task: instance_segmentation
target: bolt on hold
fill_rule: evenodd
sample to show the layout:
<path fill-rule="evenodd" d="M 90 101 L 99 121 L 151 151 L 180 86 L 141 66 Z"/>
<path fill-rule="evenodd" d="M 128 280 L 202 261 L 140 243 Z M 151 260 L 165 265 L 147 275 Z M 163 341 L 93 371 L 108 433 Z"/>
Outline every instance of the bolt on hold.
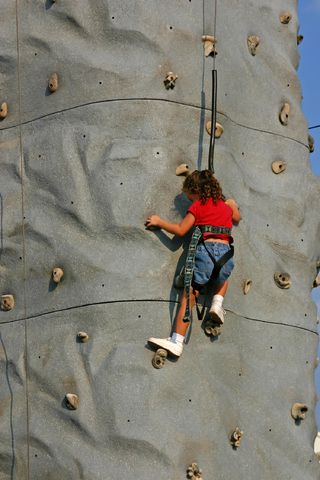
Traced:
<path fill-rule="evenodd" d="M 190 170 L 188 165 L 186 164 L 180 164 L 176 169 L 175 173 L 176 173 L 177 176 L 188 176 L 190 174 Z"/>
<path fill-rule="evenodd" d="M 164 83 L 165 87 L 167 90 L 172 89 L 174 89 L 176 80 L 178 79 L 178 76 L 176 75 L 172 72 L 168 72 L 165 78 Z"/>
<path fill-rule="evenodd" d="M 306 413 L 308 412 L 308 408 L 307 405 L 300 403 L 296 403 L 292 406 L 291 410 L 291 414 L 294 420 L 299 421 L 305 419 Z"/>
<path fill-rule="evenodd" d="M 280 15 L 280 22 L 283 24 L 289 24 L 289 22 L 290 22 L 292 18 L 292 14 L 289 12 L 285 12 L 281 14 Z"/>
<path fill-rule="evenodd" d="M 239 448 L 240 446 L 243 435 L 243 431 L 241 431 L 237 426 L 236 428 L 232 433 L 230 438 L 230 442 L 234 449 L 235 448 Z"/>
<path fill-rule="evenodd" d="M 288 289 L 290 288 L 292 284 L 290 275 L 287 273 L 276 272 L 274 275 L 274 280 L 277 286 L 282 289 Z"/>
<path fill-rule="evenodd" d="M 52 278 L 55 283 L 60 283 L 61 280 L 64 275 L 64 273 L 63 269 L 59 267 L 55 267 L 52 271 Z"/>
<path fill-rule="evenodd" d="M 76 394 L 68 393 L 65 396 L 65 403 L 67 408 L 71 410 L 76 410 L 79 406 L 79 398 Z"/>
<path fill-rule="evenodd" d="M 2 295 L 0 299 L 0 307 L 2 311 L 11 311 L 15 306 L 15 300 L 13 295 L 9 294 L 4 294 L 6 295 Z"/>
<path fill-rule="evenodd" d="M 2 120 L 6 118 L 8 114 L 8 106 L 6 102 L 3 102 L 0 106 L 0 120 Z"/>
<path fill-rule="evenodd" d="M 284 103 L 280 111 L 279 115 L 279 119 L 282 125 L 287 126 L 288 124 L 290 111 L 291 109 L 290 104 L 286 102 L 287 103 Z"/>
<path fill-rule="evenodd" d="M 256 35 L 250 35 L 252 36 L 248 36 L 247 41 L 248 48 L 252 56 L 255 56 L 257 51 L 257 49 L 260 43 L 260 37 Z"/>
<path fill-rule="evenodd" d="M 274 161 L 271 165 L 272 171 L 276 174 L 278 174 L 286 170 L 287 164 L 285 161 L 277 160 L 279 161 Z"/>
<path fill-rule="evenodd" d="M 187 478 L 191 480 L 202 480 L 202 471 L 199 467 L 197 463 L 192 463 L 187 469 Z"/>
<path fill-rule="evenodd" d="M 202 43 L 203 41 L 205 55 L 206 57 L 211 56 L 216 56 L 218 52 L 216 51 L 216 47 L 217 41 L 214 36 L 207 35 L 203 35 L 202 38 Z"/>
<path fill-rule="evenodd" d="M 57 90 L 59 85 L 59 81 L 57 73 L 52 73 L 48 81 L 48 88 L 51 93 L 53 93 Z"/>
<path fill-rule="evenodd" d="M 222 125 L 220 123 L 216 122 L 215 133 L 215 138 L 220 138 L 222 135 L 224 131 L 224 129 Z M 206 124 L 206 130 L 209 135 L 211 135 L 211 121 L 208 121 Z"/>

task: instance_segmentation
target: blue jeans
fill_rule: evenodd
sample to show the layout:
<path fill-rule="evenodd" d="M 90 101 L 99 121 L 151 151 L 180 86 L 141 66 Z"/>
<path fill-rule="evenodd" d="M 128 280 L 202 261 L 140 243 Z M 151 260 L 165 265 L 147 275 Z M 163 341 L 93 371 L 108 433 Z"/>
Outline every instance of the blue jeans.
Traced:
<path fill-rule="evenodd" d="M 216 262 L 230 249 L 230 245 L 219 242 L 206 242 L 205 245 L 201 242 L 197 247 L 195 258 L 195 264 L 193 276 L 193 280 L 196 284 L 203 285 L 207 284 L 210 279 L 214 266 L 214 264 L 208 253 L 208 250 Z M 223 284 L 229 277 L 234 267 L 233 257 L 224 264 L 219 273 L 218 277 L 215 278 L 214 283 L 216 285 Z"/>

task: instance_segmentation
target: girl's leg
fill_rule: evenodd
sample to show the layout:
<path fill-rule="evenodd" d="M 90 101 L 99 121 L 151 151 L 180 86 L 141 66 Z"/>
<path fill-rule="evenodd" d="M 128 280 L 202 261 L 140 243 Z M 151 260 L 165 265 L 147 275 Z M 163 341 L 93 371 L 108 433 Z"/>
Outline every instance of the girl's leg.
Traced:
<path fill-rule="evenodd" d="M 214 295 L 221 295 L 223 297 L 225 296 L 228 288 L 228 281 L 223 282 L 225 283 L 218 285 L 215 289 L 215 291 Z"/>
<path fill-rule="evenodd" d="M 225 282 L 219 285 L 215 288 L 215 291 L 209 313 L 213 321 L 223 324 L 224 322 L 224 315 L 225 313 L 222 307 L 225 294 L 226 294 L 228 287 L 228 281 L 225 281 Z"/>
<path fill-rule="evenodd" d="M 186 291 L 184 290 L 181 298 L 180 305 L 174 325 L 174 327 L 173 331 L 178 334 L 184 337 L 188 328 L 189 324 L 189 322 L 183 322 L 183 320 L 185 313 L 186 309 L 187 301 Z M 192 288 L 190 290 L 190 306 L 189 304 L 190 310 L 190 312 L 195 304 L 196 298 L 199 294 L 198 292 L 194 292 Z"/>

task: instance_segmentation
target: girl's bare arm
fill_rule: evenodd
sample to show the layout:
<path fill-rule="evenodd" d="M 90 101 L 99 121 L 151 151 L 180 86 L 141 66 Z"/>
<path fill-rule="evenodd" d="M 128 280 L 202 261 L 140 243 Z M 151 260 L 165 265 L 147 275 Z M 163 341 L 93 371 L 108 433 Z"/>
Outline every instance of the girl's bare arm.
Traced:
<path fill-rule="evenodd" d="M 145 224 L 147 228 L 152 227 L 157 227 L 162 229 L 177 236 L 182 237 L 191 229 L 195 221 L 195 217 L 191 213 L 187 213 L 187 214 L 179 224 L 171 223 L 167 221 L 156 215 L 151 215 L 147 220 Z"/>
<path fill-rule="evenodd" d="M 233 222 L 237 223 L 242 219 L 241 214 L 238 206 L 234 199 L 228 199 L 224 202 L 228 205 L 229 205 L 232 210 L 233 213 L 232 218 Z"/>

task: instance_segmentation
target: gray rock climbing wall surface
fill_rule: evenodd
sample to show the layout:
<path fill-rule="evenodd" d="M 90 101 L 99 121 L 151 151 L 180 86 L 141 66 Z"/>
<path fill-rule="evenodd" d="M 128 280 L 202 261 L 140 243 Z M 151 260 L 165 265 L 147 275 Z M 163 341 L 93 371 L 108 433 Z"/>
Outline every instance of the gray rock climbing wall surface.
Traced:
<path fill-rule="evenodd" d="M 320 256 L 318 205 L 320 185 L 310 172 L 307 126 L 300 107 L 301 91 L 296 72 L 299 59 L 297 43 L 298 23 L 295 0 L 216 1 L 186 0 L 80 0 L 73 2 L 43 0 L 1 1 L 1 29 L 0 86 L 2 111 L 9 110 L 0 123 L 0 224 L 1 230 L 0 295 L 14 295 L 14 309 L 0 311 L 0 476 L 1 480 L 47 480 L 184 479 L 187 465 L 195 461 L 202 467 L 204 479 L 314 480 L 319 478 L 319 466 L 313 454 L 315 390 L 313 380 L 317 345 L 316 310 L 309 295 Z M 145 231 L 144 220 L 153 212 L 177 222 L 185 214 L 188 204 L 174 169 L 183 162 L 191 168 L 206 168 L 209 139 L 205 126 L 210 117 L 212 57 L 205 57 L 201 35 L 213 35 L 216 22 L 218 93 L 217 120 L 225 128 L 215 147 L 215 169 L 226 195 L 237 199 L 244 219 L 234 230 L 236 265 L 226 300 L 227 316 L 223 332 L 215 341 L 206 336 L 195 318 L 191 339 L 178 363 L 167 361 L 162 371 L 151 366 L 152 353 L 145 344 L 149 336 L 168 336 L 181 293 L 172 286 L 175 273 L 181 269 L 187 243 L 164 233 Z M 291 416 L 291 406 L 298 401 L 310 407 L 305 420 L 298 426 Z M 233 450 L 228 439 L 237 425 L 244 433 L 240 448 Z M 290 275 L 291 287 L 283 290 L 274 281 L 275 272 Z M 76 411 L 67 409 L 64 398 L 66 393 L 77 394 L 80 402 Z M 164 80 L 169 71 L 178 76 L 174 88 L 165 89 Z M 59 284 L 52 282 L 52 269 L 60 266 L 65 273 Z M 256 35 L 261 41 L 252 55 L 247 38 Z M 47 80 L 56 72 L 59 87 L 51 93 Z M 272 172 L 271 163 L 278 161 L 287 168 L 278 174 Z M 90 341 L 81 344 L 77 339 L 78 331 L 87 331 Z M 285 25 L 278 17 L 290 11 L 292 19 Z M 284 104 L 290 105 L 289 116 L 278 117 Z M 250 292 L 244 296 L 243 282 L 252 280 Z"/>

